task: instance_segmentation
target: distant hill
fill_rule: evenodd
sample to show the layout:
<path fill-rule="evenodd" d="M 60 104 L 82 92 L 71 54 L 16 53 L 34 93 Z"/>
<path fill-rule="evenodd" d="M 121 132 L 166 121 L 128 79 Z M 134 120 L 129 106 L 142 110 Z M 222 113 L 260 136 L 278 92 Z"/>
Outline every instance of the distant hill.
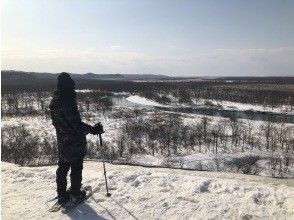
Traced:
<path fill-rule="evenodd" d="M 17 80 L 21 79 L 19 80 L 32 79 L 36 79 L 37 77 L 32 74 L 28 72 L 16 71 L 1 71 L 1 80 Z"/>
<path fill-rule="evenodd" d="M 173 77 L 165 76 L 167 75 L 157 74 L 122 74 L 126 79 L 131 80 L 165 80 L 170 79 Z"/>
<path fill-rule="evenodd" d="M 163 75 L 151 74 L 97 74 L 93 73 L 79 74 L 70 73 L 71 77 L 74 79 L 95 80 L 125 80 L 129 81 L 134 80 L 159 80 L 170 79 L 171 77 Z M 57 79 L 57 77 L 59 73 L 52 73 L 26 72 L 22 71 L 6 70 L 2 70 L 1 73 L 1 79 L 5 81 L 10 80 L 23 80 L 27 79 L 29 80 L 36 79 L 34 80 L 43 79 Z"/>
<path fill-rule="evenodd" d="M 294 77 L 292 76 L 283 76 L 279 77 L 275 76 L 264 76 L 262 77 L 259 76 L 255 77 L 223 77 L 213 78 L 210 80 L 227 81 L 247 83 L 269 83 L 274 84 L 272 83 L 285 84 L 294 84 Z"/>

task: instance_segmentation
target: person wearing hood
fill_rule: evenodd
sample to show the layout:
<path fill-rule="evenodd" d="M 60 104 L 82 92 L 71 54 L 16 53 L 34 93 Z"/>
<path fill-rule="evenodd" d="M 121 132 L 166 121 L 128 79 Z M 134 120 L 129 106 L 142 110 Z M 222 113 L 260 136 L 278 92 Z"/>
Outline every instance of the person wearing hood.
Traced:
<path fill-rule="evenodd" d="M 82 181 L 83 159 L 86 154 L 86 134 L 99 134 L 103 133 L 103 126 L 99 123 L 93 127 L 81 121 L 81 119 L 76 100 L 75 84 L 74 82 L 68 73 L 63 72 L 58 76 L 57 83 L 57 90 L 55 91 L 49 107 L 51 115 L 52 123 L 56 130 L 58 151 L 58 167 L 56 173 L 58 203 L 62 204 L 70 200 L 81 200 L 86 196 L 86 192 L 82 189 L 81 191 Z M 71 184 L 71 190 L 67 192 L 67 175 L 71 168 L 70 180 Z"/>

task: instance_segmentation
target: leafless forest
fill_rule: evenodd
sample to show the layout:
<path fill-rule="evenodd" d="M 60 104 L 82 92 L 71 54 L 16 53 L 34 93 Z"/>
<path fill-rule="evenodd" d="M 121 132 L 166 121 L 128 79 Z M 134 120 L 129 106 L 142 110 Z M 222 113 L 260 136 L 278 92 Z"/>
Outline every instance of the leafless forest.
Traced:
<path fill-rule="evenodd" d="M 213 157 L 213 163 L 207 164 L 198 163 L 191 168 L 201 170 L 216 170 L 221 171 L 230 170 L 250 174 L 258 174 L 261 170 L 259 164 L 264 161 L 273 176 L 284 176 L 294 165 L 294 129 L 293 125 L 294 93 L 293 77 L 289 79 L 281 78 L 239 79 L 227 79 L 184 81 L 177 80 L 171 81 L 125 81 L 77 80 L 76 84 L 78 104 L 83 120 L 93 124 L 98 120 L 111 127 L 112 132 L 105 142 L 107 149 L 106 155 L 109 161 L 128 161 L 134 155 L 146 155 L 165 157 L 163 165 L 185 168 L 184 156 L 196 154 L 211 155 L 223 155 L 228 154 L 237 156 L 229 161 L 223 157 Z M 58 159 L 54 129 L 50 122 L 50 114 L 48 107 L 55 85 L 53 79 L 42 86 L 42 81 L 27 80 L 23 83 L 3 80 L 2 84 L 1 115 L 3 123 L 2 128 L 2 161 L 8 161 L 23 165 L 34 165 L 55 164 Z M 154 101 L 161 104 L 192 105 L 196 106 L 201 100 L 205 100 L 204 104 L 207 109 L 219 107 L 213 101 L 225 101 L 255 105 L 274 110 L 287 106 L 288 112 L 275 112 L 280 115 L 278 121 L 265 111 L 258 114 L 264 114 L 267 120 L 259 120 L 241 119 L 236 115 L 232 114 L 227 117 L 220 117 L 209 115 L 188 114 L 181 112 L 166 111 L 159 108 L 153 108 L 118 106 L 113 99 L 117 94 L 137 95 Z M 97 141 L 93 137 L 88 140 L 88 153 L 87 158 L 101 158 L 101 151 L 97 145 Z M 31 129 L 23 122 L 36 119 L 41 127 Z"/>

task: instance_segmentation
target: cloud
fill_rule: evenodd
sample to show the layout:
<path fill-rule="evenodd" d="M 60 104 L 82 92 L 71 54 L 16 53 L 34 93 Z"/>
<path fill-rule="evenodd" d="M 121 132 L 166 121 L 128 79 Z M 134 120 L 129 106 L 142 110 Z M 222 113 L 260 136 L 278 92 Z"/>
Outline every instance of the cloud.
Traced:
<path fill-rule="evenodd" d="M 117 45 L 113 45 L 108 51 L 99 51 L 94 48 L 76 49 L 71 50 L 46 48 L 31 51 L 23 50 L 10 51 L 4 50 L 2 54 L 2 63 L 3 69 L 15 69 L 31 71 L 46 71 L 55 72 L 66 71 L 80 73 L 90 72 L 101 73 L 159 73 L 173 75 L 228 75 L 232 76 L 251 75 L 294 75 L 294 48 L 286 47 L 266 49 L 218 49 L 207 51 L 187 51 L 184 53 L 150 54 L 128 50 L 121 46 Z"/>
<path fill-rule="evenodd" d="M 114 51 L 120 51 L 124 50 L 124 47 L 121 45 L 114 45 L 110 46 L 110 49 Z"/>
<path fill-rule="evenodd" d="M 214 50 L 205 54 L 199 54 L 196 59 L 199 58 L 203 64 L 210 66 L 209 70 L 214 72 L 216 71 L 220 73 L 231 75 L 294 75 L 294 62 L 293 64 L 294 56 L 294 48 L 286 48 L 280 47 L 282 48 L 258 49 L 220 49 Z M 201 63 L 198 64 L 201 66 Z"/>
<path fill-rule="evenodd" d="M 152 60 L 152 57 L 146 55 L 138 52 L 110 50 L 110 51 L 99 52 L 92 48 L 80 50 L 46 49 L 30 51 L 29 53 L 26 51 L 3 51 L 2 61 L 4 69 L 16 69 L 36 71 L 49 71 L 58 72 L 64 70 L 72 72 L 95 72 L 100 73 L 133 72 L 140 72 L 140 64 Z"/>

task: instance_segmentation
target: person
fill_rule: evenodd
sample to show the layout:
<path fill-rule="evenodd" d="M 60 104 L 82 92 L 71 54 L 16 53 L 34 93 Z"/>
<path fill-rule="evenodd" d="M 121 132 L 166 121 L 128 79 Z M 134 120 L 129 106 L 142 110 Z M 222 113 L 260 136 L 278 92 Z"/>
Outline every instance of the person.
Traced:
<path fill-rule="evenodd" d="M 81 191 L 82 181 L 83 159 L 86 153 L 86 134 L 99 134 L 103 133 L 103 126 L 99 123 L 94 126 L 91 126 L 81 121 L 81 119 L 76 100 L 75 84 L 74 82 L 68 73 L 62 72 L 57 79 L 57 89 L 54 93 L 53 98 L 50 103 L 49 107 L 51 115 L 52 123 L 56 130 L 58 151 L 58 167 L 56 173 L 56 178 L 58 203 L 62 204 L 70 200 L 75 201 L 83 199 L 86 195 L 86 191 L 82 190 Z M 70 168 L 71 170 L 70 178 L 71 186 L 70 191 L 67 191 L 67 175 Z"/>

